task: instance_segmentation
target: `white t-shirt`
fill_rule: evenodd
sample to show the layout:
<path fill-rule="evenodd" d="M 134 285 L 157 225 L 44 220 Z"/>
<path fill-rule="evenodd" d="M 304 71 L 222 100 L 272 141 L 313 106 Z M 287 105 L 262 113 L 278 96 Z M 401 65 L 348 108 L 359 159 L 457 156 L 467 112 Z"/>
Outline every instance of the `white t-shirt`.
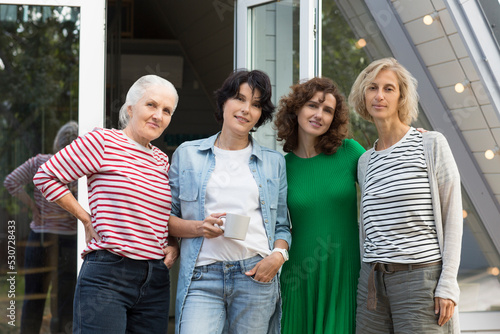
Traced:
<path fill-rule="evenodd" d="M 234 213 L 251 217 L 246 239 L 242 240 L 230 239 L 223 236 L 204 240 L 195 266 L 205 265 L 219 261 L 235 261 L 250 258 L 258 254 L 264 257 L 270 254 L 266 232 L 264 226 L 260 207 L 258 186 L 250 170 L 249 161 L 252 151 L 251 144 L 244 149 L 234 151 L 226 150 L 214 147 L 216 164 L 207 185 L 205 204 L 205 216 L 214 213 Z"/>

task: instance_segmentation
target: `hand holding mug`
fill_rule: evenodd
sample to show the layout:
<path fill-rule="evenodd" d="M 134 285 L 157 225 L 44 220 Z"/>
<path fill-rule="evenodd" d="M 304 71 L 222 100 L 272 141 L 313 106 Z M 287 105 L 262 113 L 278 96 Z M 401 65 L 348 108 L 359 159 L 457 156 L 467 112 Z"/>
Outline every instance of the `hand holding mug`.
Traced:
<path fill-rule="evenodd" d="M 203 236 L 206 238 L 215 238 L 221 236 L 219 235 L 223 235 L 224 231 L 219 227 L 224 225 L 223 220 L 219 218 L 226 215 L 225 213 L 213 213 L 204 219 L 202 226 L 203 228 Z"/>

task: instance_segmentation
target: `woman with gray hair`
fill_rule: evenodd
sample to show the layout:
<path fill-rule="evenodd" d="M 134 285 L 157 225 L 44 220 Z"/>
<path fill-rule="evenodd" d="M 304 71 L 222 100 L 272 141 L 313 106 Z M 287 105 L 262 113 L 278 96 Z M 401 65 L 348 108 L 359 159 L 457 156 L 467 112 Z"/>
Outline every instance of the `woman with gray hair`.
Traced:
<path fill-rule="evenodd" d="M 459 173 L 449 146 L 444 136 L 437 132 L 419 132 L 410 125 L 418 116 L 418 104 L 417 83 L 414 77 L 393 58 L 385 58 L 373 62 L 359 74 L 351 90 L 349 102 L 363 118 L 375 124 L 379 137 L 372 148 L 360 157 L 358 164 L 358 180 L 361 190 L 360 215 L 360 240 L 362 244 L 362 262 L 358 287 L 356 327 L 357 333 L 460 333 L 457 312 L 459 293 L 457 279 L 460 257 L 463 219 L 462 214 L 461 189 Z"/>
<path fill-rule="evenodd" d="M 76 279 L 76 238 L 77 228 L 76 219 L 70 214 L 54 203 L 47 202 L 38 189 L 34 189 L 32 198 L 26 190 L 27 185 L 31 183 L 39 167 L 53 156 L 52 154 L 38 154 L 22 164 L 9 174 L 4 181 L 4 185 L 10 194 L 16 197 L 32 210 L 32 219 L 25 254 L 24 268 L 26 272 L 25 277 L 25 297 L 22 310 L 20 333 L 40 333 L 47 293 L 51 287 L 51 309 L 52 313 L 50 324 L 51 332 L 56 333 L 65 332 L 65 327 L 72 324 L 73 296 Z M 53 152 L 56 153 L 78 137 L 78 124 L 71 120 L 59 129 L 53 143 Z M 72 182 L 69 187 L 72 193 L 76 194 L 77 182 Z"/>
<path fill-rule="evenodd" d="M 137 80 L 129 90 L 124 106 L 120 109 L 120 119 L 123 130 L 109 129 L 97 129 L 80 137 L 41 166 L 34 179 L 35 184 L 49 201 L 55 202 L 79 219 L 85 227 L 86 246 L 82 254 L 84 261 L 79 275 L 75 292 L 73 327 L 74 333 L 137 333 L 142 332 L 163 333 L 167 332 L 169 301 L 169 270 L 178 256 L 178 246 L 175 238 L 169 236 L 168 224 L 171 208 L 171 195 L 168 175 L 169 165 L 168 156 L 150 143 L 158 138 L 168 126 L 178 102 L 178 96 L 173 84 L 155 75 L 146 75 Z M 90 213 L 86 212 L 67 189 L 66 184 L 87 175 Z"/>

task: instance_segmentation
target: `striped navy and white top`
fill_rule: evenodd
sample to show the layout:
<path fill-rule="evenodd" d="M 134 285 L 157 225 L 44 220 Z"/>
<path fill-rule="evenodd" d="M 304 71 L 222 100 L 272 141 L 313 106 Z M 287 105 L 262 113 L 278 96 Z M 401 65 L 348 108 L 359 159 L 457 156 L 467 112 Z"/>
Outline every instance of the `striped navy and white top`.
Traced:
<path fill-rule="evenodd" d="M 168 176 L 169 164 L 167 155 L 154 146 L 147 148 L 133 141 L 120 130 L 96 129 L 78 138 L 41 166 L 32 181 L 49 201 L 57 201 L 69 192 L 66 184 L 87 175 L 90 213 L 92 217 L 92 225 L 101 238 L 101 241 L 92 240 L 84 250 L 82 256 L 92 251 L 105 249 L 122 256 L 138 260 L 151 259 L 160 259 L 164 257 L 163 248 L 167 245 L 168 225 L 171 208 L 171 194 Z"/>
<path fill-rule="evenodd" d="M 366 232 L 364 262 L 399 263 L 427 263 L 439 261 L 441 257 L 433 215 L 431 195 L 426 162 L 424 154 L 422 134 L 411 127 L 406 135 L 396 144 L 385 150 L 377 151 L 373 149 L 368 165 L 365 182 L 365 190 L 361 200 L 361 207 L 364 217 L 364 228 Z"/>

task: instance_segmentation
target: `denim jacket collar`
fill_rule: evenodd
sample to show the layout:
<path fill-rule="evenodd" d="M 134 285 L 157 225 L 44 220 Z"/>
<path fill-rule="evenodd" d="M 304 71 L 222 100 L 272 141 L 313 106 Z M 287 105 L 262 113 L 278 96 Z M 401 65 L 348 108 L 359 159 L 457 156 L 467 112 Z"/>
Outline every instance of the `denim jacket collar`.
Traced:
<path fill-rule="evenodd" d="M 214 135 L 204 140 L 200 145 L 198 149 L 202 151 L 206 150 L 211 149 L 213 154 L 213 148 L 217 139 L 217 138 L 221 132 L 219 132 Z M 252 155 L 259 159 L 260 160 L 262 160 L 262 151 L 261 147 L 253 138 L 249 133 L 249 140 L 251 141 L 252 145 Z"/>

